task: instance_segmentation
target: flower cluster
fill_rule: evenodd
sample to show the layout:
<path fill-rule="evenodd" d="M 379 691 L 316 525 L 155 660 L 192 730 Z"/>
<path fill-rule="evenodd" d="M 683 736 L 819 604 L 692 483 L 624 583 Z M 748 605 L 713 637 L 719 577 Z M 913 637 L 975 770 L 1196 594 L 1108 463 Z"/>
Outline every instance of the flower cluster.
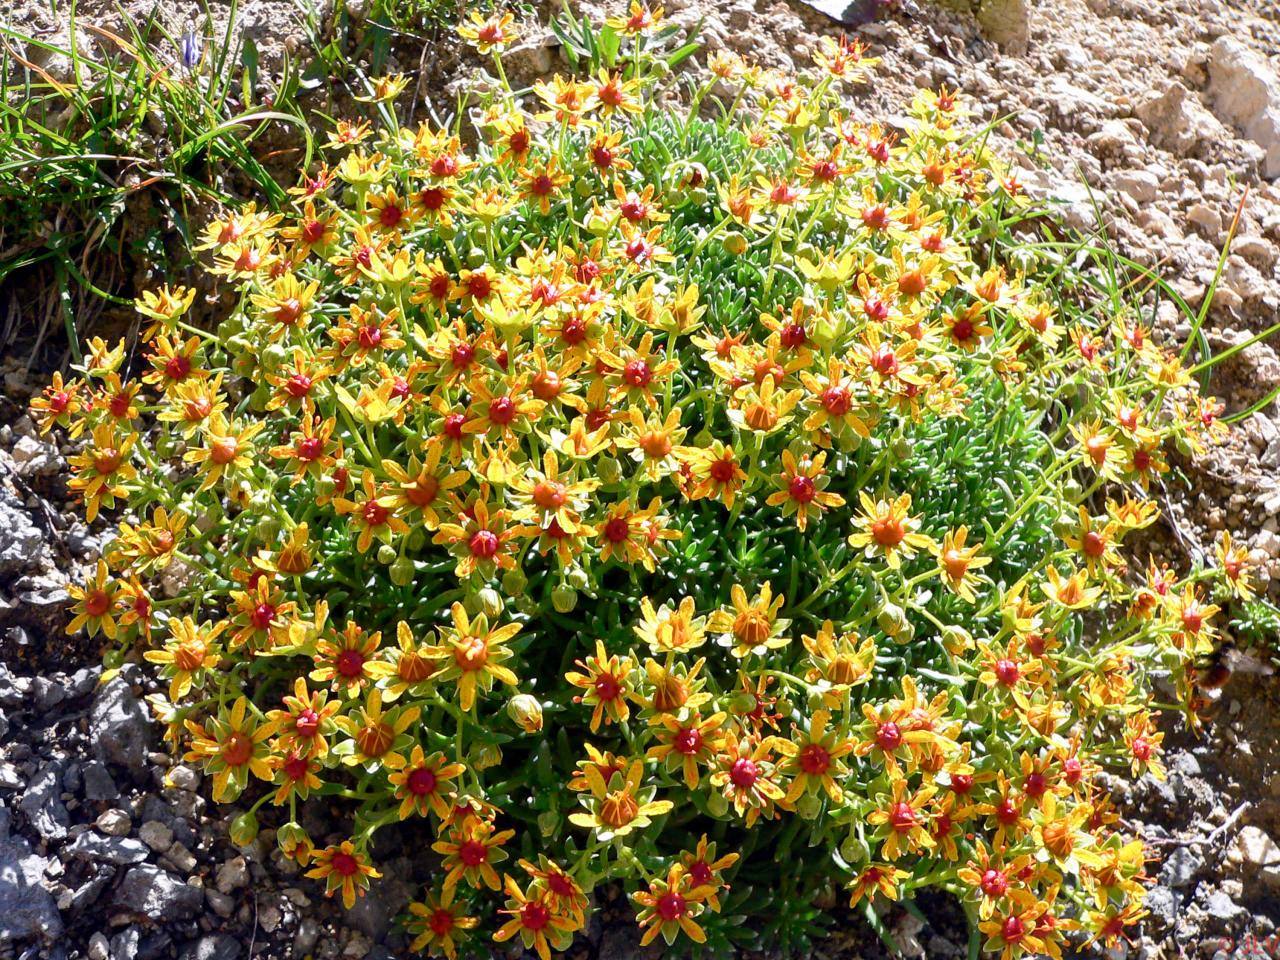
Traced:
<path fill-rule="evenodd" d="M 408 914 L 415 949 L 453 958 L 486 928 L 548 957 L 584 927 L 597 885 L 626 884 L 645 940 L 732 943 L 739 927 L 720 914 L 732 880 L 737 910 L 787 914 L 841 884 L 855 906 L 937 885 L 961 894 L 991 953 L 1059 955 L 1071 935 L 1112 942 L 1141 917 L 1143 847 L 1120 833 L 1098 772 L 1163 775 L 1149 679 L 1166 671 L 1192 700 L 1191 664 L 1213 646 L 1215 599 L 1250 593 L 1247 555 L 1225 539 L 1217 567 L 1178 573 L 1156 561 L 1133 563 L 1135 533 L 1153 524 L 1171 450 L 1201 450 L 1226 429 L 1180 363 L 1130 312 L 1073 301 L 1060 278 L 1077 268 L 1059 245 L 1014 237 L 1007 226 L 1037 217 L 1012 174 L 975 137 L 957 92 L 920 92 L 900 131 L 853 119 L 845 96 L 875 65 L 859 42 L 822 38 L 807 74 L 791 78 L 718 53 L 675 107 L 662 10 L 638 4 L 597 31 L 588 72 L 511 91 L 501 61 L 515 35 L 511 16 L 477 17 L 461 31 L 499 74 L 469 105 L 475 135 L 397 122 L 398 77 L 373 86 L 369 120 L 336 123 L 322 165 L 304 172 L 288 210 L 233 209 L 207 226 L 198 249 L 237 307 L 213 334 L 187 321 L 195 292 L 167 286 L 141 296 L 143 367 L 129 369 L 124 348 L 94 341 L 76 380 L 54 379 L 32 414 L 82 440 L 70 483 L 90 520 L 118 514 L 118 530 L 76 601 L 71 628 L 105 636 L 111 662 L 144 657 L 167 686 L 150 700 L 176 748 L 211 774 L 214 799 L 279 808 L 278 845 L 350 906 L 378 875 L 370 843 L 388 823 L 422 824 L 442 879 Z M 309 837 L 297 811 L 313 794 L 348 806 L 352 821 L 344 836 Z"/>

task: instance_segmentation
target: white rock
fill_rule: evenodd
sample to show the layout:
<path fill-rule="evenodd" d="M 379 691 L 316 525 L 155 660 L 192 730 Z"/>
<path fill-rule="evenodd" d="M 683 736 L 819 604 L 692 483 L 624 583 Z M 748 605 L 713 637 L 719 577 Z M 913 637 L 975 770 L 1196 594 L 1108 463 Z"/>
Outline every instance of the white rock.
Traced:
<path fill-rule="evenodd" d="M 1144 170 L 1123 170 L 1115 173 L 1111 179 L 1115 188 L 1131 197 L 1139 204 L 1145 204 L 1155 200 L 1159 192 L 1159 181 L 1154 175 Z"/>
<path fill-rule="evenodd" d="M 100 832 L 109 836 L 121 837 L 129 835 L 132 825 L 131 818 L 125 811 L 117 809 L 111 809 L 104 812 L 98 817 L 95 825 Z"/>
<path fill-rule="evenodd" d="M 1217 238 L 1222 229 L 1222 218 L 1215 209 L 1203 203 L 1196 203 L 1188 208 L 1185 215 L 1188 222 L 1198 227 L 1211 239 Z"/>
<path fill-rule="evenodd" d="M 1218 116 L 1233 124 L 1265 151 L 1262 167 L 1264 178 L 1280 178 L 1280 80 L 1265 57 L 1230 35 L 1222 37 L 1213 45 L 1210 56 L 1209 79 L 1209 93 Z"/>

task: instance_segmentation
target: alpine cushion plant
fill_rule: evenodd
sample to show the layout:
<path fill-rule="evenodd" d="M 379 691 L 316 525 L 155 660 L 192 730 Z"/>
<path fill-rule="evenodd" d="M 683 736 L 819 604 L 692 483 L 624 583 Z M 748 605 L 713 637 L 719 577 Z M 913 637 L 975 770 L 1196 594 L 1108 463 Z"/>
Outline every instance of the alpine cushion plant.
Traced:
<path fill-rule="evenodd" d="M 835 887 L 865 909 L 933 886 L 959 895 L 985 950 L 1003 957 L 1060 952 L 1071 939 L 1112 943 L 1142 917 L 1143 846 L 1121 833 L 1098 774 L 1163 776 L 1151 681 L 1166 674 L 1192 700 L 1191 664 L 1213 644 L 1215 600 L 1250 591 L 1247 557 L 1226 541 L 1218 567 L 1178 572 L 1133 552 L 1134 533 L 1155 523 L 1168 453 L 1218 441 L 1218 407 L 1132 313 L 1089 300 L 1082 266 L 1064 244 L 1012 232 L 1037 217 L 953 91 L 919 93 L 903 136 L 849 118 L 841 98 L 875 66 L 858 42 L 820 40 L 809 72 L 789 78 L 718 53 L 681 100 L 659 10 L 633 4 L 629 15 L 585 31 L 589 71 L 513 92 L 501 68 L 513 21 L 481 17 L 460 32 L 493 60 L 497 73 L 451 130 L 398 125 L 395 77 L 375 86 L 372 122 L 337 123 L 323 165 L 303 172 L 290 216 L 234 209 L 204 231 L 210 270 L 239 300 L 215 334 L 188 324 L 189 291 L 161 288 L 138 301 L 151 326 L 139 376 L 126 376 L 124 348 L 93 342 L 77 379 L 50 385 L 32 412 L 83 440 L 71 482 L 91 517 L 119 510 L 119 528 L 94 576 L 76 595 L 74 627 L 106 636 L 110 664 L 145 657 L 167 689 L 148 698 L 174 745 L 211 774 L 215 801 L 253 800 L 233 838 L 251 839 L 264 804 L 279 809 L 278 845 L 349 906 L 379 874 L 372 840 L 389 823 L 422 831 L 440 877 L 403 920 L 417 950 L 450 957 L 515 937 L 545 958 L 585 927 L 598 886 L 622 883 L 648 941 L 702 943 L 722 954 L 754 934 L 794 946 L 816 928 Z M 310 837 L 298 808 L 314 800 L 347 810 L 340 837 Z"/>

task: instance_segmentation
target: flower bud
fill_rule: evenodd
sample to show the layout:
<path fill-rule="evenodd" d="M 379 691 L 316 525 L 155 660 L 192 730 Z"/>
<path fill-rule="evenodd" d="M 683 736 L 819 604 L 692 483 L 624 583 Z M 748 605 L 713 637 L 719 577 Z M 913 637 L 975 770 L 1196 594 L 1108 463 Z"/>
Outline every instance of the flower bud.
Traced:
<path fill-rule="evenodd" d="M 543 836 L 549 838 L 555 836 L 561 823 L 561 817 L 554 811 L 545 811 L 537 816 L 537 824 L 539 829 Z"/>
<path fill-rule="evenodd" d="M 388 544 L 384 544 L 378 547 L 377 556 L 378 562 L 384 565 L 389 565 L 397 560 L 398 554 L 396 549 Z"/>
<path fill-rule="evenodd" d="M 487 256 L 483 249 L 476 247 L 471 247 L 466 253 L 466 262 L 468 267 L 472 269 L 476 269 L 482 266 L 486 262 Z"/>
<path fill-rule="evenodd" d="M 566 573 L 566 580 L 571 586 L 580 591 L 585 590 L 589 587 L 590 581 L 587 572 L 581 567 L 575 566 L 568 569 Z"/>
<path fill-rule="evenodd" d="M 527 578 L 519 566 L 506 571 L 502 578 L 502 589 L 510 597 L 520 597 L 524 592 L 527 586 Z"/>
<path fill-rule="evenodd" d="M 300 824 L 292 821 L 283 825 L 277 832 L 276 840 L 279 847 L 285 856 L 304 866 L 309 859 L 313 850 L 312 842 L 306 831 Z"/>
<path fill-rule="evenodd" d="M 390 566 L 389 573 L 393 585 L 404 587 L 413 583 L 415 571 L 413 562 L 407 557 L 401 557 L 397 558 Z"/>
<path fill-rule="evenodd" d="M 880 629 L 888 636 L 895 637 L 906 627 L 907 623 L 905 611 L 899 606 L 890 602 L 886 602 L 882 606 L 877 616 L 877 623 Z"/>
<path fill-rule="evenodd" d="M 709 795 L 707 803 L 708 811 L 715 817 L 719 818 L 725 816 L 728 811 L 728 801 L 722 793 L 716 792 Z"/>
<path fill-rule="evenodd" d="M 941 635 L 944 646 L 954 656 L 959 656 L 975 647 L 974 640 L 970 632 L 960 626 L 948 625 L 942 629 Z"/>
<path fill-rule="evenodd" d="M 593 214 L 587 219 L 586 228 L 593 236 L 602 237 L 606 235 L 610 232 L 612 225 L 611 220 L 603 214 Z"/>
<path fill-rule="evenodd" d="M 473 768 L 478 771 L 497 766 L 502 763 L 502 750 L 495 744 L 484 743 L 473 749 L 471 753 L 471 763 Z"/>
<path fill-rule="evenodd" d="M 814 794 L 810 793 L 805 793 L 799 800 L 796 805 L 796 810 L 800 817 L 805 820 L 813 820 L 817 818 L 821 812 L 822 806 L 820 798 Z"/>
<path fill-rule="evenodd" d="M 256 839 L 259 831 L 259 824 L 253 813 L 247 812 L 234 818 L 230 824 L 229 837 L 232 843 L 240 847 L 248 846 Z"/>
<path fill-rule="evenodd" d="M 411 529 L 406 542 L 406 547 L 409 553 L 420 553 L 425 546 L 427 534 L 425 530 L 422 526 L 416 526 Z"/>
<path fill-rule="evenodd" d="M 507 702 L 507 712 L 511 719 L 525 732 L 531 734 L 539 732 L 543 726 L 543 713 L 541 705 L 535 697 L 529 694 L 517 694 Z"/>
<path fill-rule="evenodd" d="M 840 847 L 840 855 L 849 865 L 856 865 L 869 860 L 870 853 L 868 844 L 855 834 L 851 834 L 845 838 Z"/>
<path fill-rule="evenodd" d="M 560 584 L 552 589 L 552 602 L 556 611 L 562 614 L 572 613 L 577 604 L 578 593 L 575 589 L 567 584 Z"/>
<path fill-rule="evenodd" d="M 504 605 L 501 595 L 491 587 L 484 587 L 477 595 L 478 608 L 491 620 L 496 620 L 504 610 Z"/>
<path fill-rule="evenodd" d="M 902 461 L 909 460 L 913 452 L 913 442 L 908 438 L 903 437 L 895 440 L 892 446 L 892 453 L 895 459 Z"/>
<path fill-rule="evenodd" d="M 597 468 L 597 474 L 603 483 L 608 484 L 618 481 L 621 474 L 621 468 L 617 459 L 611 456 L 606 456 L 598 459 L 596 464 Z"/>
<path fill-rule="evenodd" d="M 721 245 L 724 251 L 735 257 L 743 255 L 748 250 L 748 242 L 746 237 L 741 233 L 737 231 L 732 231 L 724 236 L 721 241 Z"/>

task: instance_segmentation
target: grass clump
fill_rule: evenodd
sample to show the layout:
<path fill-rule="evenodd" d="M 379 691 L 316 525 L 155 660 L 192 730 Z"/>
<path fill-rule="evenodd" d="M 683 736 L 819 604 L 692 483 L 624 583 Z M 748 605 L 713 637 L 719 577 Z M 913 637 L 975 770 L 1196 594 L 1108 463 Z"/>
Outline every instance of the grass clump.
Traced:
<path fill-rule="evenodd" d="M 1248 557 L 1224 541 L 1218 567 L 1178 571 L 1133 555 L 1134 536 L 1154 522 L 1169 452 L 1216 442 L 1220 410 L 1130 310 L 1089 297 L 1073 250 L 1018 237 L 1037 217 L 953 91 L 920 92 L 904 137 L 849 118 L 840 98 L 876 67 L 857 42 L 820 41 L 809 71 L 791 78 L 716 54 L 681 98 L 669 66 L 683 56 L 656 12 L 639 4 L 605 26 L 560 22 L 580 71 L 515 92 L 502 79 L 512 20 L 479 16 L 459 32 L 493 63 L 497 79 L 450 128 L 400 126 L 393 105 L 402 79 L 372 83 L 368 119 L 335 124 L 321 165 L 304 170 L 287 211 L 234 209 L 203 230 L 208 271 L 239 303 L 214 334 L 187 325 L 191 291 L 166 285 L 138 300 L 148 326 L 144 369 L 130 377 L 122 349 L 94 344 L 76 379 L 55 382 L 32 407 L 38 419 L 85 438 L 71 481 L 90 517 L 118 511 L 118 531 L 77 600 L 74 626 L 109 638 L 109 663 L 145 657 L 169 684 L 151 703 L 174 743 L 211 775 L 215 800 L 252 802 L 233 835 L 251 839 L 263 808 L 279 810 L 279 845 L 350 906 L 378 873 L 373 841 L 392 823 L 419 829 L 440 861 L 439 879 L 405 918 L 416 949 L 451 957 L 516 937 L 545 958 L 584 927 L 596 887 L 624 884 L 644 936 L 721 955 L 755 940 L 799 950 L 827 924 L 821 907 L 838 890 L 878 925 L 874 903 L 940 887 L 963 900 L 978 947 L 1006 959 L 1086 940 L 1112 943 L 1141 918 L 1143 846 L 1120 830 L 1098 773 L 1163 776 L 1151 680 L 1165 674 L 1190 696 L 1189 668 L 1213 643 L 1214 591 L 1249 594 Z M 298 810 L 321 797 L 349 812 L 339 837 L 308 836 Z"/>

